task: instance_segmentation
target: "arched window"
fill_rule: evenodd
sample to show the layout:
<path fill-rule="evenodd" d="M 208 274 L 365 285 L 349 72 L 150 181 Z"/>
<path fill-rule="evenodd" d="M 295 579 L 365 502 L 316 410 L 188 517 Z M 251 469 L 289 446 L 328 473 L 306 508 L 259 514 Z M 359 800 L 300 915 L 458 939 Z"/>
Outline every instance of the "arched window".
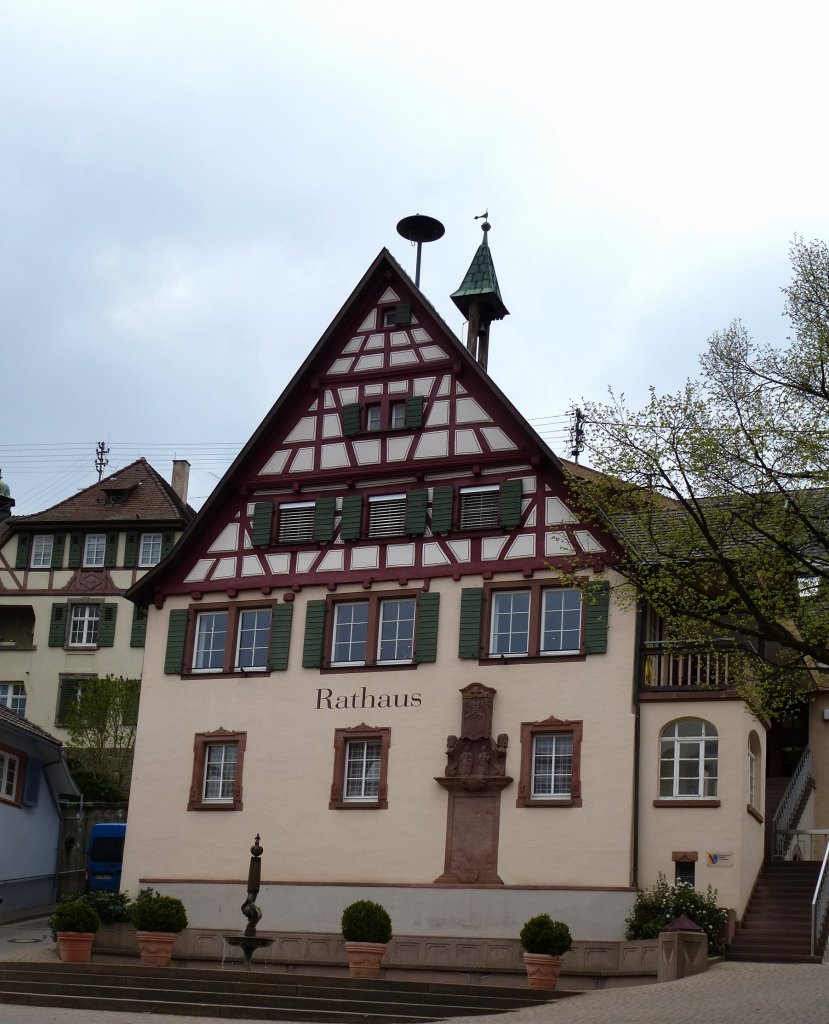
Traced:
<path fill-rule="evenodd" d="M 659 795 L 661 799 L 692 799 L 717 798 L 717 778 L 718 736 L 716 728 L 710 723 L 700 719 L 689 718 L 679 720 L 665 727 L 660 738 L 660 772 Z"/>
<path fill-rule="evenodd" d="M 761 788 L 761 750 L 759 738 L 756 731 L 752 730 L 749 734 L 748 741 L 747 761 L 748 775 L 748 806 L 756 811 L 761 812 L 762 793 Z"/>

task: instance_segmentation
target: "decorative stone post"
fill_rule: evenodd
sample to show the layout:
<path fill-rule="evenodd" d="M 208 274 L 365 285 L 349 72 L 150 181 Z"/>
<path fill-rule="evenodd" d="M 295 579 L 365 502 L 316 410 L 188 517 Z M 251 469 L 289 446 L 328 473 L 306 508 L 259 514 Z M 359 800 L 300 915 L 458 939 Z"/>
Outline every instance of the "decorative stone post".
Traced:
<path fill-rule="evenodd" d="M 705 971 L 708 963 L 708 940 L 705 931 L 685 915 L 681 915 L 663 929 L 659 936 L 659 946 L 657 976 L 657 982 L 678 980 Z"/>

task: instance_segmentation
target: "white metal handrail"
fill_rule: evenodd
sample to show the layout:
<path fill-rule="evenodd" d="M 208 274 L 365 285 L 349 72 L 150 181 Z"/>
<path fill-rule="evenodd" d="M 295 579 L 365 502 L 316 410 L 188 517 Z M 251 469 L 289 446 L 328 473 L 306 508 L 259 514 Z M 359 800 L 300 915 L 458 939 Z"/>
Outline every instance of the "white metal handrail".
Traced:
<path fill-rule="evenodd" d="M 773 820 L 774 838 L 774 850 L 777 855 L 785 855 L 786 851 L 783 842 L 783 833 L 789 831 L 796 825 L 795 816 L 801 805 L 812 776 L 812 755 L 810 749 L 807 745 L 775 812 Z"/>
<path fill-rule="evenodd" d="M 815 956 L 815 949 L 822 933 L 829 903 L 829 873 L 826 866 L 829 862 L 829 844 L 827 846 L 822 862 L 811 905 L 811 956 Z"/>

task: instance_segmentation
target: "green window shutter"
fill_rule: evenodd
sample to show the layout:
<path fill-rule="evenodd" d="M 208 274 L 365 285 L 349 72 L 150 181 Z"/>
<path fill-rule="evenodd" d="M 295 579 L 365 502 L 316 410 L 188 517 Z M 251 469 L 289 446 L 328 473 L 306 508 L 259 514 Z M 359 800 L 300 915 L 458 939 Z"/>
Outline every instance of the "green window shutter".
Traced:
<path fill-rule="evenodd" d="M 354 436 L 360 434 L 360 427 L 361 413 L 359 404 L 350 404 L 344 406 L 342 415 L 343 425 L 343 432 L 345 436 Z"/>
<path fill-rule="evenodd" d="M 590 654 L 605 653 L 607 649 L 607 638 L 609 611 L 609 584 L 606 580 L 595 584 L 589 585 L 584 594 L 585 608 L 585 633 L 584 644 L 585 652 Z"/>
<path fill-rule="evenodd" d="M 303 668 L 321 668 L 322 662 L 326 609 L 326 600 L 310 600 L 307 605 L 303 653 Z"/>
<path fill-rule="evenodd" d="M 406 399 L 406 417 L 405 424 L 406 428 L 411 429 L 421 428 L 423 421 L 423 414 L 424 400 L 423 396 L 417 396 Z"/>
<path fill-rule="evenodd" d="M 363 500 L 362 495 L 356 494 L 354 495 L 346 495 L 343 499 L 342 508 L 341 539 L 345 541 L 359 540 L 361 533 L 362 507 Z"/>
<path fill-rule="evenodd" d="M 57 726 L 63 726 L 70 708 L 78 698 L 79 681 L 76 677 L 67 679 L 61 679 L 60 684 L 58 702 L 55 721 Z"/>
<path fill-rule="evenodd" d="M 125 542 L 124 566 L 127 568 L 134 568 L 137 564 L 138 540 L 138 534 L 134 532 L 127 532 Z"/>
<path fill-rule="evenodd" d="M 115 630 L 118 608 L 117 604 L 113 603 L 105 603 L 101 608 L 99 621 L 98 642 L 98 647 L 110 647 L 114 646 Z"/>
<path fill-rule="evenodd" d="M 175 543 L 175 531 L 171 530 L 162 533 L 162 543 L 161 547 L 160 558 L 163 559 L 170 553 Z"/>
<path fill-rule="evenodd" d="M 58 569 L 62 568 L 66 537 L 66 533 L 57 533 L 53 539 L 53 547 L 51 565 L 52 569 Z"/>
<path fill-rule="evenodd" d="M 252 522 L 252 542 L 255 547 L 269 547 L 271 542 L 274 506 L 272 502 L 257 502 L 254 506 L 254 510 Z"/>
<path fill-rule="evenodd" d="M 288 603 L 274 604 L 272 612 L 270 653 L 270 669 L 276 671 L 285 671 L 288 667 L 289 648 L 294 604 L 289 602 Z"/>
<path fill-rule="evenodd" d="M 133 615 L 130 644 L 131 648 L 143 648 L 145 644 L 148 614 L 148 610 L 137 605 L 133 606 Z"/>
<path fill-rule="evenodd" d="M 184 661 L 184 650 L 186 638 L 188 618 L 188 613 L 186 609 L 175 609 L 170 611 L 164 670 L 164 674 L 181 674 Z"/>
<path fill-rule="evenodd" d="M 334 535 L 335 497 L 324 497 L 316 500 L 314 515 L 314 540 L 324 543 L 332 541 Z"/>
<path fill-rule="evenodd" d="M 83 538 L 81 533 L 70 533 L 69 557 L 68 562 L 69 568 L 79 568 L 81 564 L 82 542 Z"/>
<path fill-rule="evenodd" d="M 104 564 L 106 568 L 115 568 L 117 561 L 118 533 L 115 531 L 110 531 L 106 533 L 106 538 Z"/>
<path fill-rule="evenodd" d="M 429 591 L 420 594 L 417 604 L 417 617 L 415 647 L 415 659 L 417 663 L 434 663 L 436 659 L 440 593 Z"/>
<path fill-rule="evenodd" d="M 520 525 L 522 506 L 522 494 L 523 486 L 521 480 L 509 480 L 500 485 L 500 525 L 505 528 L 516 527 Z"/>
<path fill-rule="evenodd" d="M 48 646 L 53 647 L 63 647 L 65 642 L 67 618 L 67 604 L 52 604 L 48 642 Z"/>
<path fill-rule="evenodd" d="M 483 598 L 484 594 L 483 588 L 463 588 L 461 594 L 461 604 L 459 638 L 459 659 L 476 659 L 480 658 Z"/>
<path fill-rule="evenodd" d="M 452 530 L 453 520 L 454 488 L 450 486 L 434 487 L 432 502 L 432 534 L 447 534 Z"/>
<path fill-rule="evenodd" d="M 399 303 L 394 308 L 394 324 L 402 326 L 410 324 L 412 319 L 411 308 L 411 303 Z"/>
<path fill-rule="evenodd" d="M 27 568 L 29 564 L 31 541 L 31 535 L 26 533 L 22 533 L 18 535 L 15 569 L 23 569 Z"/>
<path fill-rule="evenodd" d="M 424 535 L 426 526 L 426 515 L 428 492 L 424 489 L 410 491 L 407 495 L 405 529 L 408 535 Z"/>

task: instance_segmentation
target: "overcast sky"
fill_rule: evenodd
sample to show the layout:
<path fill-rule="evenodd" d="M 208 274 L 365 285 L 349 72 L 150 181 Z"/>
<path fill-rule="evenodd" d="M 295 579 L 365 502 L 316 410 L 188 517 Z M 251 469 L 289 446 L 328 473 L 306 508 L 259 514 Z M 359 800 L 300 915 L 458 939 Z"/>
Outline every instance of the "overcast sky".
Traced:
<path fill-rule="evenodd" d="M 414 249 L 394 231 L 399 218 L 421 211 L 442 220 L 447 234 L 423 251 L 422 289 L 459 335 L 463 321 L 448 296 L 460 283 L 482 235 L 473 215 L 489 210 L 491 248 L 509 318 L 493 327 L 489 373 L 529 419 L 564 416 L 573 400 L 603 398 L 609 384 L 638 402 L 650 384 L 671 391 L 692 373 L 708 336 L 739 316 L 758 340 L 784 339 L 780 287 L 789 280 L 788 247 L 794 236 L 829 239 L 826 49 L 829 8 L 825 3 L 544 2 L 319 0 L 0 0 L 0 327 L 2 331 L 0 467 L 22 514 L 36 512 L 95 481 L 94 442 L 110 443 L 108 473 L 144 454 L 168 479 L 173 455 L 192 460 L 191 501 L 200 505 L 383 245 L 414 275 Z M 556 451 L 565 453 L 560 419 L 541 424 Z"/>

